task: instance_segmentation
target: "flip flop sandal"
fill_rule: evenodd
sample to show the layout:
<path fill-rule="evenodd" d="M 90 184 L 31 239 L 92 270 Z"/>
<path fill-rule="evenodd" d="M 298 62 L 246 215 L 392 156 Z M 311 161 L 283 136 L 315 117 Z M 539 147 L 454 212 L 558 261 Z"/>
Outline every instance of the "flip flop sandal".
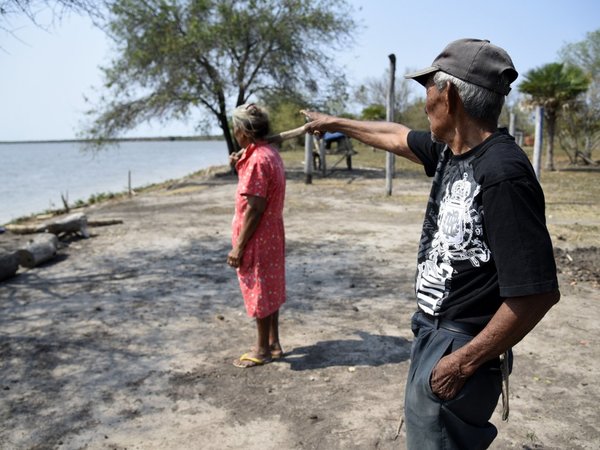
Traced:
<path fill-rule="evenodd" d="M 271 362 L 271 358 L 261 358 L 250 356 L 247 352 L 238 359 L 233 361 L 233 365 L 239 368 L 249 368 L 263 365 L 267 363 Z"/>

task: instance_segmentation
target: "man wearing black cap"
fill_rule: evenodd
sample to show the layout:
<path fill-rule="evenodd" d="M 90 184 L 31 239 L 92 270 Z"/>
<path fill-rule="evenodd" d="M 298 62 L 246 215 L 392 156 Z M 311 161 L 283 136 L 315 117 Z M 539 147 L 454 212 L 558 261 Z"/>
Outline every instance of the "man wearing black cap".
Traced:
<path fill-rule="evenodd" d="M 405 397 L 405 417 L 408 448 L 412 450 L 443 449 L 486 449 L 498 432 L 489 420 L 498 402 L 502 386 L 501 355 L 506 356 L 506 366 L 512 363 L 511 348 L 525 336 L 560 298 L 551 241 L 545 223 L 544 196 L 527 156 L 505 129 L 498 129 L 497 123 L 505 98 L 518 75 L 508 54 L 487 40 L 463 39 L 450 43 L 427 69 L 405 76 L 417 81 L 426 88 L 426 113 L 430 122 L 430 132 L 413 131 L 400 124 L 349 120 L 308 111 L 303 112 L 311 121 L 305 125 L 308 132 L 319 133 L 339 131 L 371 146 L 383 149 L 423 165 L 427 175 L 434 178 L 426 212 L 419 249 L 415 288 L 418 308 L 412 319 L 413 340 Z"/>

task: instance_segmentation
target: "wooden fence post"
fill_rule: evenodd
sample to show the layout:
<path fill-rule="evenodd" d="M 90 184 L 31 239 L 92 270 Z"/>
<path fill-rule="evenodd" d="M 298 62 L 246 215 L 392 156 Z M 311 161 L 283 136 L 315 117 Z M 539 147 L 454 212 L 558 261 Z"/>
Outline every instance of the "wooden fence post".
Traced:
<path fill-rule="evenodd" d="M 533 164 L 534 170 L 538 180 L 540 180 L 541 176 L 541 156 L 542 152 L 543 130 L 543 106 L 536 106 L 535 121 L 535 135 L 534 139 L 533 160 Z"/>
<path fill-rule="evenodd" d="M 389 76 L 389 82 L 387 96 L 386 121 L 390 122 L 394 122 L 394 102 L 395 94 L 394 90 L 395 84 L 395 80 L 396 58 L 394 54 L 390 54 L 388 57 L 390 61 Z M 392 193 L 392 181 L 395 170 L 395 155 L 390 152 L 386 152 L 386 193 L 389 197 Z"/>
<path fill-rule="evenodd" d="M 516 118 L 516 114 L 514 112 L 510 112 L 509 121 L 509 134 L 514 137 L 515 137 Z"/>
<path fill-rule="evenodd" d="M 305 180 L 305 184 L 312 184 L 313 155 L 313 149 L 314 147 L 312 134 L 306 132 L 305 137 L 305 159 L 304 164 Z"/>
<path fill-rule="evenodd" d="M 323 138 L 322 138 L 318 140 L 319 144 L 319 149 L 321 168 L 322 174 L 324 178 L 327 174 L 326 152 L 325 146 L 325 142 Z"/>

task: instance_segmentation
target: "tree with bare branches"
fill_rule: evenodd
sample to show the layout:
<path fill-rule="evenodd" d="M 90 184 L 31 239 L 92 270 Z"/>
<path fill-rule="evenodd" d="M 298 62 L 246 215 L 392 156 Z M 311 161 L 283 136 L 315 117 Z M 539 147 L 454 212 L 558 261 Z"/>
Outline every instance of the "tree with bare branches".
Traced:
<path fill-rule="evenodd" d="M 93 20 L 99 20 L 102 16 L 106 2 L 102 0 L 0 0 L 0 29 L 7 31 L 12 31 L 10 25 L 12 18 L 25 16 L 38 26 L 46 27 L 49 24 L 40 23 L 39 19 L 39 15 L 50 10 L 52 21 L 61 19 L 70 12 L 89 15 Z"/>

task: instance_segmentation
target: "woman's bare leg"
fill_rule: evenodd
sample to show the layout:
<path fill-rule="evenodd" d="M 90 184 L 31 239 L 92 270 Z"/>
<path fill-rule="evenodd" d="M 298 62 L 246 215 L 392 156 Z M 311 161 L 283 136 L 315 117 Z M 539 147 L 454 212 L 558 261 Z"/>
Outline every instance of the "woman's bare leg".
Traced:
<path fill-rule="evenodd" d="M 274 358 L 281 357 L 282 353 L 282 348 L 280 344 L 279 335 L 279 311 L 277 311 L 271 315 L 271 320 L 269 336 L 269 346 L 271 353 Z"/>
<path fill-rule="evenodd" d="M 238 367 L 251 367 L 265 363 L 270 361 L 271 357 L 271 352 L 269 346 L 269 340 L 271 325 L 271 315 L 264 318 L 256 318 L 257 336 L 256 346 L 251 349 L 252 350 L 233 362 Z"/>

